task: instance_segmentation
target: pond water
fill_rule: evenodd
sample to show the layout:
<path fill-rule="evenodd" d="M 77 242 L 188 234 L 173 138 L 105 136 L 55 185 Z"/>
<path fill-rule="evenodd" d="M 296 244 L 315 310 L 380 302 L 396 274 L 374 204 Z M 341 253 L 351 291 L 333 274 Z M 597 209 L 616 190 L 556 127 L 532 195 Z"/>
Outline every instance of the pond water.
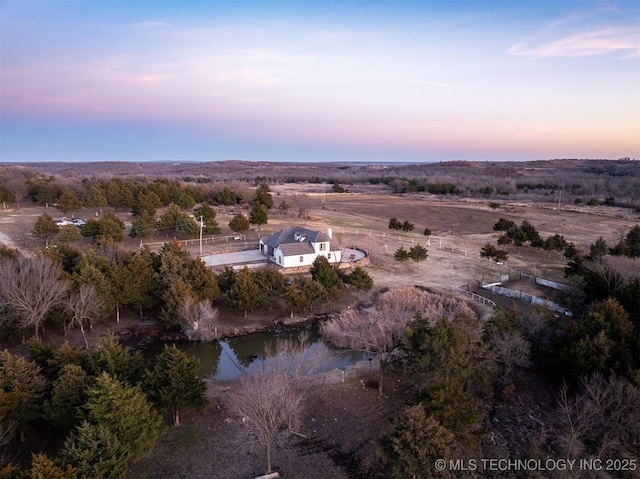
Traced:
<path fill-rule="evenodd" d="M 201 364 L 199 375 L 206 378 L 222 380 L 232 379 L 240 375 L 242 371 L 249 370 L 254 366 L 262 362 L 266 347 L 273 347 L 279 339 L 288 339 L 299 343 L 298 335 L 303 330 L 309 335 L 305 342 L 312 348 L 328 349 L 329 353 L 329 359 L 321 368 L 319 372 L 327 371 L 335 368 L 342 369 L 346 366 L 362 360 L 372 359 L 372 355 L 361 352 L 341 351 L 329 348 L 321 339 L 315 326 L 310 326 L 303 328 L 288 328 L 278 331 L 255 333 L 223 340 L 204 343 L 197 343 L 184 341 L 174 343 L 176 347 L 186 353 L 199 359 Z M 152 359 L 164 349 L 164 343 L 152 343 L 145 348 L 144 355 L 147 359 Z"/>

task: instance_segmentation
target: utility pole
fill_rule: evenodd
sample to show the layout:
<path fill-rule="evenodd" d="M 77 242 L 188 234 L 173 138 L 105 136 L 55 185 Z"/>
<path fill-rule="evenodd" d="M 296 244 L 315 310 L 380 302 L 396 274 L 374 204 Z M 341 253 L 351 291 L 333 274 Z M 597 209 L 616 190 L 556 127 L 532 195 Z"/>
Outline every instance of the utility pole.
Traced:
<path fill-rule="evenodd" d="M 202 255 L 203 249 L 202 245 L 203 233 L 203 216 L 200 216 L 200 242 L 199 249 L 200 255 Z"/>
<path fill-rule="evenodd" d="M 560 190 L 559 193 L 558 206 L 557 210 L 557 214 L 560 214 L 560 209 L 562 193 L 562 190 Z"/>

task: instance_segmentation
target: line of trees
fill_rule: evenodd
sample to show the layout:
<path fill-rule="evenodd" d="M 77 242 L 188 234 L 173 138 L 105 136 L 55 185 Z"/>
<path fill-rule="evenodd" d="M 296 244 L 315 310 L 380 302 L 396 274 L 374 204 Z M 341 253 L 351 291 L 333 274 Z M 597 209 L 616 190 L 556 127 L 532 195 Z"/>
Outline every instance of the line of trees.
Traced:
<path fill-rule="evenodd" d="M 174 241 L 168 243 L 156 254 L 146 249 L 127 253 L 117 243 L 104 241 L 83 255 L 68 245 L 41 252 L 31 257 L 22 257 L 16 252 L 6 248 L 4 257 L 0 257 L 0 327 L 4 337 L 19 337 L 25 329 L 31 328 L 36 339 L 46 323 L 61 324 L 65 333 L 72 327 L 80 328 L 86 343 L 85 329 L 114 316 L 119 323 L 121 308 L 126 306 L 137 309 L 142 318 L 144 309 L 161 302 L 162 308 L 161 318 L 166 328 L 187 331 L 206 336 L 216 314 L 211 304 L 220 294 L 216 276 L 200 259 L 193 259 Z M 185 303 L 198 303 L 199 314 L 185 312 Z M 210 321 L 203 321 L 203 317 L 209 317 Z"/>
<path fill-rule="evenodd" d="M 227 305 L 235 309 L 244 310 L 245 318 L 249 312 L 257 309 L 270 310 L 279 309 L 289 311 L 291 316 L 304 311 L 310 311 L 316 305 L 335 297 L 339 290 L 345 286 L 355 288 L 359 296 L 360 291 L 369 291 L 373 286 L 373 281 L 367 272 L 359 266 L 347 274 L 339 271 L 331 265 L 325 257 L 319 256 L 310 267 L 310 276 L 297 276 L 290 280 L 278 271 L 267 267 L 252 269 L 245 267 L 239 270 L 234 270 L 227 267 L 218 277 L 220 287 L 225 297 Z"/>
<path fill-rule="evenodd" d="M 145 309 L 160 304 L 160 320 L 168 330 L 182 331 L 190 340 L 207 340 L 214 336 L 218 312 L 213 303 L 220 297 L 231 308 L 244 311 L 245 316 L 255 309 L 271 311 L 277 309 L 293 314 L 311 310 L 317 305 L 334 297 L 344 287 L 352 288 L 359 293 L 373 288 L 373 281 L 367 272 L 359 267 L 347 272 L 340 272 L 323 257 L 318 257 L 311 267 L 309 276 L 302 275 L 289 280 L 279 271 L 268 268 L 234 270 L 226 267 L 218 276 L 198 258 L 193 259 L 175 240 L 168 242 L 156 254 L 147 249 L 127 253 L 114 241 L 104 240 L 83 254 L 67 245 L 41 252 L 31 257 L 23 257 L 9 247 L 0 251 L 0 329 L 3 338 L 18 338 L 29 328 L 37 339 L 45 324 L 60 325 L 66 334 L 71 328 L 79 328 L 88 349 L 86 331 L 112 317 L 119 323 L 122 307 L 134 308 L 142 318 Z"/>
<path fill-rule="evenodd" d="M 129 464 L 147 456 L 166 429 L 162 415 L 171 413 L 173 426 L 179 427 L 179 411 L 202 408 L 207 404 L 204 381 L 197 377 L 198 360 L 185 354 L 173 346 L 166 346 L 154 364 L 145 363 L 140 353 L 133 353 L 119 344 L 110 334 L 104 339 L 100 349 L 94 352 L 72 348 L 66 343 L 60 347 L 46 347 L 34 339 L 30 344 L 31 359 L 0 350 L 0 438 L 0 476 L 11 479 L 20 477 L 59 478 L 125 478 Z M 16 450 L 15 440 L 23 441 L 35 433 L 42 439 L 61 436 L 64 441 L 55 441 L 59 446 L 50 448 L 47 453 L 32 454 L 32 461 L 9 453 Z"/>

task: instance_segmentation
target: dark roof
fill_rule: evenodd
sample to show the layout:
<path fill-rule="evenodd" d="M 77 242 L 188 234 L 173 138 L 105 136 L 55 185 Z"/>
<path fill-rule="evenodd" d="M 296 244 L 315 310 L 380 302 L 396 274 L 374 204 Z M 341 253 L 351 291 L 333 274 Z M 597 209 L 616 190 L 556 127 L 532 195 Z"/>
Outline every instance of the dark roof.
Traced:
<path fill-rule="evenodd" d="M 288 243 L 280 245 L 280 249 L 284 256 L 293 256 L 307 254 L 311 254 L 315 252 L 312 246 L 309 242 L 297 242 L 295 243 Z"/>
<path fill-rule="evenodd" d="M 286 228 L 279 231 L 270 236 L 263 241 L 263 243 L 273 248 L 286 244 L 303 244 L 323 242 L 329 242 L 332 240 L 325 234 L 320 232 L 297 226 L 294 227 Z M 304 241 L 300 241 L 295 238 L 301 236 L 305 237 Z M 305 250 L 309 252 L 313 251 Z"/>

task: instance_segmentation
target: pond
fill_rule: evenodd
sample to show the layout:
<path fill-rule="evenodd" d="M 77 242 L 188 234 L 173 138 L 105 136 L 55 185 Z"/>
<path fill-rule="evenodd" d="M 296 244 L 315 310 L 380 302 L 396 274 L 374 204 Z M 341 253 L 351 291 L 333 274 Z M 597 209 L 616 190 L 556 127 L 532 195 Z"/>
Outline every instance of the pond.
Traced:
<path fill-rule="evenodd" d="M 186 353 L 199 359 L 201 364 L 199 375 L 205 378 L 227 380 L 237 377 L 245 370 L 250 370 L 255 365 L 260 364 L 263 360 L 265 348 L 274 346 L 278 340 L 287 339 L 300 343 L 298 336 L 301 331 L 308 332 L 308 338 L 305 343 L 310 344 L 310 348 L 323 348 L 329 351 L 329 359 L 318 372 L 324 372 L 335 368 L 340 369 L 362 360 L 372 359 L 372 355 L 367 353 L 337 350 L 329 348 L 321 339 L 316 326 L 310 326 L 303 328 L 288 328 L 276 331 L 254 333 L 218 341 L 214 341 L 206 343 L 197 343 L 185 341 L 175 342 L 176 347 Z M 152 359 L 164 349 L 164 343 L 152 343 L 145 348 L 144 355 L 146 359 Z"/>

